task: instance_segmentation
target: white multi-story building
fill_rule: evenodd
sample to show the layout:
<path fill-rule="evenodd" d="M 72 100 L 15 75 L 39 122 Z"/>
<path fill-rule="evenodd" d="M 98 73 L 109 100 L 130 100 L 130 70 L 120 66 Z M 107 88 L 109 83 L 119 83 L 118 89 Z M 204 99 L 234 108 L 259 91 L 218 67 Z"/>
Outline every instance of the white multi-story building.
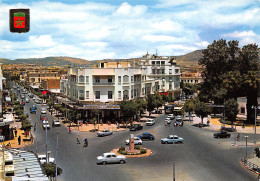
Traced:
<path fill-rule="evenodd" d="M 95 67 L 87 68 L 68 68 L 68 80 L 61 80 L 61 93 L 62 93 L 74 101 L 76 101 L 83 105 L 92 104 L 116 104 L 123 100 L 130 100 L 136 98 L 144 97 L 150 94 L 158 93 L 173 96 L 178 96 L 180 93 L 180 67 L 176 65 L 176 61 L 171 59 L 170 57 L 164 57 L 152 55 L 151 57 L 148 53 L 140 59 L 126 62 L 102 62 Z"/>

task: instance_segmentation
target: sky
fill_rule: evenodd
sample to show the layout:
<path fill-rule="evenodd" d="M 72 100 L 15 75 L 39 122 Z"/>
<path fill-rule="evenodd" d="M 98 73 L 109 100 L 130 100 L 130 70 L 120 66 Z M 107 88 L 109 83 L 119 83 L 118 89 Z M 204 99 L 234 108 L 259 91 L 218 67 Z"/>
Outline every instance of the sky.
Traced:
<path fill-rule="evenodd" d="M 0 58 L 14 59 L 23 58 L 39 58 L 55 56 L 65 56 L 85 59 L 88 60 L 119 59 L 136 58 L 145 55 L 148 51 L 150 55 L 157 53 L 161 56 L 172 56 L 183 55 L 187 53 L 205 48 L 215 40 L 223 39 L 230 40 L 239 40 L 241 47 L 248 44 L 253 43 L 260 45 L 260 0 L 94 0 L 90 1 L 86 0 L 46 0 L 42 1 L 34 0 L 0 0 Z M 30 8 L 30 31 L 27 33 L 11 33 L 9 29 L 9 9 L 16 9 L 19 8 Z"/>

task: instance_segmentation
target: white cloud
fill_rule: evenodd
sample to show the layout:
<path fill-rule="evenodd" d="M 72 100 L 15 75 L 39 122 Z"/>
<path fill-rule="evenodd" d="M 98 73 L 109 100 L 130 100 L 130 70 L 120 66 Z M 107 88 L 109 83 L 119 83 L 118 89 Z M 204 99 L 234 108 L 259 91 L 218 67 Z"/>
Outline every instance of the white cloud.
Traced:
<path fill-rule="evenodd" d="M 130 5 L 126 2 L 124 2 L 124 4 L 123 2 L 119 8 L 118 8 L 114 14 L 114 15 L 119 16 L 129 16 L 133 17 L 142 15 L 144 12 L 145 14 L 146 8 L 147 10 L 146 6 L 140 5 L 134 6 L 134 7 Z"/>
<path fill-rule="evenodd" d="M 235 38 L 241 38 L 250 37 L 254 37 L 257 35 L 251 30 L 249 31 L 240 31 L 242 32 L 236 31 L 232 33 L 223 34 L 222 36 L 224 37 Z"/>

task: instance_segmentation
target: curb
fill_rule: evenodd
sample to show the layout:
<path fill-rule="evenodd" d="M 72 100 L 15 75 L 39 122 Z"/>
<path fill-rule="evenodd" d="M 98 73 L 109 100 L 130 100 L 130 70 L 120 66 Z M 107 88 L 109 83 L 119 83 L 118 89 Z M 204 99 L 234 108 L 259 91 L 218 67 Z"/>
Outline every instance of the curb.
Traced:
<path fill-rule="evenodd" d="M 252 146 L 260 146 L 260 144 L 248 145 L 241 145 L 233 144 L 232 142 L 231 146 L 240 147 L 244 147 L 249 146 L 247 147 Z"/>
<path fill-rule="evenodd" d="M 250 168 L 246 165 L 244 164 L 245 162 L 241 159 L 240 161 L 243 167 L 253 172 L 258 175 L 260 174 L 259 172 Z M 252 163 L 248 161 L 247 161 L 247 163 Z"/>
<path fill-rule="evenodd" d="M 148 151 L 149 149 L 149 153 L 147 153 L 142 155 L 122 155 L 124 156 L 128 158 L 139 158 L 146 157 L 152 155 L 152 151 L 150 149 L 146 148 Z M 120 149 L 118 148 L 113 149 L 111 152 L 113 152 L 119 155 L 121 155 L 123 154 L 119 154 L 117 151 Z"/>

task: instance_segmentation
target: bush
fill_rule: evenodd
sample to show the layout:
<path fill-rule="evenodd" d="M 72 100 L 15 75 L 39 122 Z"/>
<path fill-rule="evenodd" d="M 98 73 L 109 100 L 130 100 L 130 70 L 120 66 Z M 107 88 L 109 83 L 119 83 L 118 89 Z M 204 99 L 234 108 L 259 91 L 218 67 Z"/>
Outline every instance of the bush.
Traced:
<path fill-rule="evenodd" d="M 118 151 L 120 152 L 125 151 L 125 147 L 123 147 L 121 146 Z"/>
<path fill-rule="evenodd" d="M 134 149 L 139 150 L 141 149 L 141 146 L 137 145 L 136 146 L 135 144 Z"/>
<path fill-rule="evenodd" d="M 140 151 L 141 154 L 144 154 L 148 151 L 146 149 L 142 148 Z"/>
<path fill-rule="evenodd" d="M 125 151 L 123 151 L 119 154 L 127 155 L 127 152 Z"/>

